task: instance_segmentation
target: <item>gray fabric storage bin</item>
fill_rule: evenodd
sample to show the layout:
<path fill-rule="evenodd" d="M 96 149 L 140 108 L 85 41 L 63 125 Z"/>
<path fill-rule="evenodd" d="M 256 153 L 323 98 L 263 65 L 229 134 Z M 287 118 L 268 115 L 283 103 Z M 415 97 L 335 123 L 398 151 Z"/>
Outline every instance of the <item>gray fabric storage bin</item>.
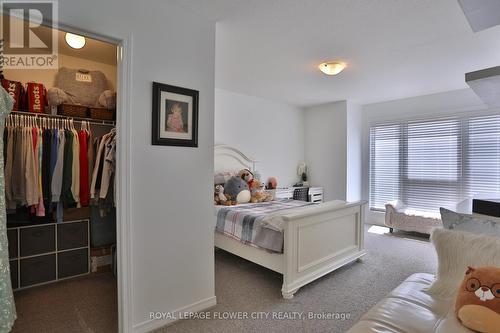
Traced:
<path fill-rule="evenodd" d="M 88 225 L 86 221 L 81 222 L 67 223 L 61 223 L 58 227 L 57 239 L 58 245 L 58 250 L 64 250 L 77 248 L 84 247 L 88 246 L 88 235 L 87 237 L 88 229 L 87 231 Z"/>
<path fill-rule="evenodd" d="M 89 263 L 88 248 L 83 249 L 62 252 L 58 253 L 58 277 L 59 279 L 67 277 L 79 275 L 83 274 L 88 273 L 89 269 Z"/>
<path fill-rule="evenodd" d="M 55 239 L 55 225 L 45 225 L 20 229 L 20 237 L 19 235 L 20 243 L 20 256 L 22 257 L 41 254 L 46 253 L 54 252 L 56 248 Z"/>
<path fill-rule="evenodd" d="M 20 279 L 20 287 L 24 287 L 45 282 L 51 281 L 56 279 L 56 255 L 54 254 L 32 257 L 20 260 Z"/>
<path fill-rule="evenodd" d="M 103 217 L 100 216 L 98 207 L 92 206 L 91 209 L 91 247 L 99 247 L 114 244 L 116 243 L 116 210 L 114 209 L 107 215 Z"/>

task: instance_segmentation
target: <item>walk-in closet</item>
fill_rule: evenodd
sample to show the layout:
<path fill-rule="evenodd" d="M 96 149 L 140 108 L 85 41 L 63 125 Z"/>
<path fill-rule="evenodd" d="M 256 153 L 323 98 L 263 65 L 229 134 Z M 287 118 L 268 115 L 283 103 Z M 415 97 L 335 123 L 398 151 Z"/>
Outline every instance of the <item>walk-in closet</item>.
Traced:
<path fill-rule="evenodd" d="M 2 87 L 13 99 L 12 111 L 5 119 L 3 138 L 4 176 L 10 275 L 17 316 L 12 332 L 118 332 L 117 300 L 116 201 L 115 163 L 117 132 L 116 124 L 117 46 L 103 41 L 57 30 L 58 48 L 58 69 L 3 69 L 1 82 Z"/>

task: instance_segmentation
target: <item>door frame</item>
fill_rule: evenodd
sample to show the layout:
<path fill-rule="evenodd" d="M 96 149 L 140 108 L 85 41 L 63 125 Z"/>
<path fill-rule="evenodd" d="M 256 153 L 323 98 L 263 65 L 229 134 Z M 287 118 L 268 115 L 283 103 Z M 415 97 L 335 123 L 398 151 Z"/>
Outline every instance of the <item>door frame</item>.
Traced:
<path fill-rule="evenodd" d="M 130 222 L 131 212 L 131 140 L 130 118 L 132 101 L 131 94 L 132 70 L 132 34 L 119 38 L 112 37 L 78 28 L 58 21 L 57 29 L 117 45 L 117 85 L 116 89 L 117 95 L 116 123 L 117 135 L 116 158 L 116 201 L 117 219 L 116 223 L 117 245 L 117 268 L 118 326 L 120 333 L 129 333 L 133 331 L 132 296 L 131 230 Z"/>

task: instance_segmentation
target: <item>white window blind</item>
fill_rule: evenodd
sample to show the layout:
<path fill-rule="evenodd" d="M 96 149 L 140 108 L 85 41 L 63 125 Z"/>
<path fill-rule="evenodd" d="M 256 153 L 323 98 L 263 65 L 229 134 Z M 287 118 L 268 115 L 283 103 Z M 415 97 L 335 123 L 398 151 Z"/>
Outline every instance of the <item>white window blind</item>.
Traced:
<path fill-rule="evenodd" d="M 465 165 L 466 185 L 469 195 L 474 196 L 483 196 L 500 197 L 500 114 L 495 116 L 479 117 L 470 118 L 468 122 L 466 130 L 467 136 L 466 148 L 467 152 L 467 157 Z"/>
<path fill-rule="evenodd" d="M 396 125 L 388 125 L 372 127 L 370 131 L 370 140 L 371 144 L 370 151 L 370 203 L 372 209 L 381 210 L 385 209 L 385 203 L 398 198 L 400 190 L 400 155 L 401 127 L 397 123 Z"/>
<path fill-rule="evenodd" d="M 418 211 L 435 212 L 441 207 L 453 207 L 461 198 L 462 159 L 461 148 L 461 122 L 457 119 L 447 119 L 421 122 L 410 122 L 403 125 L 404 130 L 403 141 L 403 152 L 402 200 L 409 207 Z"/>
<path fill-rule="evenodd" d="M 467 198 L 488 196 L 494 198 L 500 197 L 500 115 L 491 115 L 487 116 L 441 119 L 421 121 L 404 122 L 397 124 L 375 126 L 370 129 L 370 209 L 383 210 L 386 202 L 399 199 L 410 209 L 426 212 L 437 212 L 440 207 L 454 208 L 456 204 Z"/>

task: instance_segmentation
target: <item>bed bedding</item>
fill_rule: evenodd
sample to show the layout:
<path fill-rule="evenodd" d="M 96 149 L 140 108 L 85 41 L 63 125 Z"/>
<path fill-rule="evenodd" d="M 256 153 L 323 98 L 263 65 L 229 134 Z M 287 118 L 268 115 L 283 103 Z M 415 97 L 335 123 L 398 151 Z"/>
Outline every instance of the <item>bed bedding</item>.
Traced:
<path fill-rule="evenodd" d="M 283 222 L 281 216 L 297 208 L 314 205 L 313 203 L 287 199 L 278 199 L 273 201 L 250 204 L 245 204 L 233 206 L 215 206 L 216 216 L 217 216 L 216 231 L 251 246 L 263 248 L 269 251 L 283 253 Z"/>

